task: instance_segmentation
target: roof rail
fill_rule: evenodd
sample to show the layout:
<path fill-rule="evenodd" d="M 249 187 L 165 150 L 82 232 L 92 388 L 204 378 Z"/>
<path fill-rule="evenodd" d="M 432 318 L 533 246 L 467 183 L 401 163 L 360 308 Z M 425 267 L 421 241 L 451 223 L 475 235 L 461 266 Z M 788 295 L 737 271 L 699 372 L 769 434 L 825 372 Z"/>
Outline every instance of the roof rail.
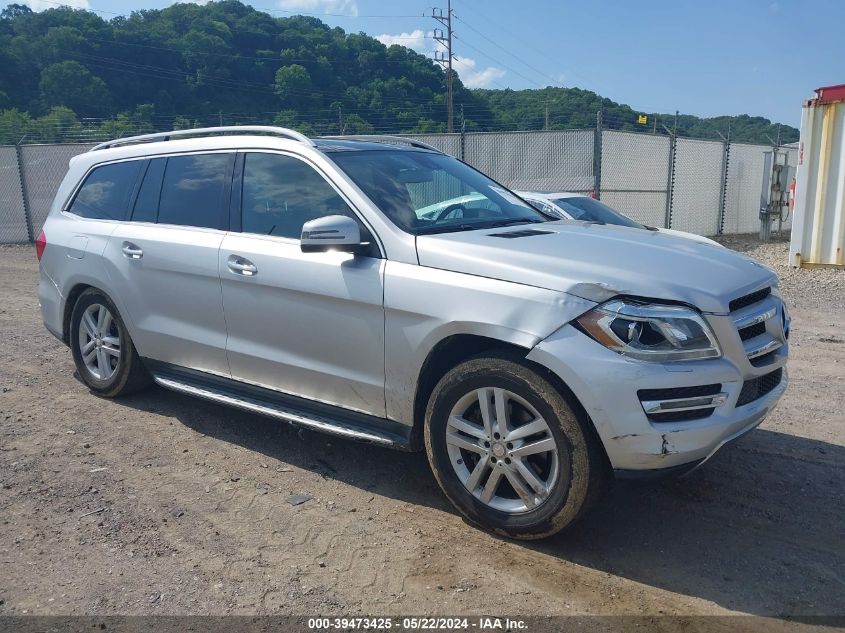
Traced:
<path fill-rule="evenodd" d="M 98 144 L 88 151 L 95 151 L 125 145 L 137 144 L 146 142 L 167 141 L 174 137 L 204 136 L 226 133 L 238 133 L 242 134 L 251 133 L 267 134 L 291 139 L 314 146 L 314 142 L 304 135 L 294 130 L 272 126 L 221 126 L 213 127 L 178 130 L 141 135 L 117 139 Z"/>
<path fill-rule="evenodd" d="M 434 151 L 438 153 L 444 153 L 440 149 L 428 144 L 409 137 L 390 135 L 330 135 L 320 137 L 321 139 L 367 141 L 385 143 L 401 143 L 416 147 Z"/>

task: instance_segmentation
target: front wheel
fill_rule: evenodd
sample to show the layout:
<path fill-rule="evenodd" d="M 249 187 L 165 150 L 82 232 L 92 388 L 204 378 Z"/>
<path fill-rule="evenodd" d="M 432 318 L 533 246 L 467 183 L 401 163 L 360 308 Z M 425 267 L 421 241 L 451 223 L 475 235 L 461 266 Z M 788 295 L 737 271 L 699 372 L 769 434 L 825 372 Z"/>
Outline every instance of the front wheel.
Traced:
<path fill-rule="evenodd" d="M 580 420 L 558 389 L 522 359 L 503 356 L 476 357 L 458 365 L 443 377 L 433 391 L 426 413 L 425 444 L 432 470 L 443 491 L 462 514 L 475 524 L 513 538 L 534 539 L 546 537 L 568 527 L 581 516 L 601 490 L 606 464 L 602 451 L 586 420 Z"/>
<path fill-rule="evenodd" d="M 84 383 L 96 394 L 106 397 L 112 397 L 131 394 L 151 384 L 150 376 L 144 367 L 121 318 L 112 301 L 102 292 L 90 287 L 80 295 L 73 309 L 70 324 L 70 344 L 77 370 Z"/>

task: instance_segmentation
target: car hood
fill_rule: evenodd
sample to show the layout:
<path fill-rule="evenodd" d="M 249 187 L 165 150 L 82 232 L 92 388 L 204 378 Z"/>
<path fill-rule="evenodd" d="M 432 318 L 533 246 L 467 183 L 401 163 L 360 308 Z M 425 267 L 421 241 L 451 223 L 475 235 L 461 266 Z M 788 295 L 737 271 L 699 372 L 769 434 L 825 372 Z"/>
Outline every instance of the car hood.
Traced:
<path fill-rule="evenodd" d="M 721 244 L 709 238 L 692 233 L 659 227 L 655 229 L 662 233 L 703 243 L 718 246 L 722 246 Z"/>
<path fill-rule="evenodd" d="M 563 220 L 538 224 L 530 224 L 501 228 L 417 236 L 417 248 L 420 265 L 556 290 L 601 303 L 617 294 L 688 303 L 706 312 L 727 314 L 729 301 L 777 281 L 773 270 L 732 250 L 655 231 Z"/>

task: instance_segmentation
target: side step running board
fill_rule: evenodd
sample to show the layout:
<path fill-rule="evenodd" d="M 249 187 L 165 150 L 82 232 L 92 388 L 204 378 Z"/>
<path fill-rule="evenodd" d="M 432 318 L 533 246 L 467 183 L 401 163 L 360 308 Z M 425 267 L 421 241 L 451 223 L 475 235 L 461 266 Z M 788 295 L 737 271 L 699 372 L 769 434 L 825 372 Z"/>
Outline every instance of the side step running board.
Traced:
<path fill-rule="evenodd" d="M 152 375 L 157 384 L 167 389 L 282 420 L 291 424 L 335 435 L 405 450 L 410 448 L 408 438 L 403 436 L 404 425 L 378 418 L 371 419 L 400 428 L 395 432 L 373 428 L 373 424 L 363 424 L 356 421 L 336 419 L 310 412 L 275 401 L 286 397 L 282 394 L 275 398 L 275 393 L 268 390 L 246 386 L 254 391 L 269 392 L 265 397 L 244 393 L 210 384 L 196 383 L 181 376 L 174 376 L 156 373 Z M 351 415 L 369 418 L 370 416 L 351 413 Z"/>

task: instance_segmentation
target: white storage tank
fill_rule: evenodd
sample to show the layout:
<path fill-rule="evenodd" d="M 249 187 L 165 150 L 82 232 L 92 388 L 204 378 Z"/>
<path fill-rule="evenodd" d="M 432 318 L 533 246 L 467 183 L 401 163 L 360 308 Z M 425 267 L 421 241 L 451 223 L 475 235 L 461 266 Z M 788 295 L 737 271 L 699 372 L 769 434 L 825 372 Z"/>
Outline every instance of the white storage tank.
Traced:
<path fill-rule="evenodd" d="M 789 253 L 791 265 L 798 267 L 827 266 L 845 267 L 845 84 L 816 89 L 816 98 L 806 101 L 803 106 L 796 178 L 794 213 Z"/>

